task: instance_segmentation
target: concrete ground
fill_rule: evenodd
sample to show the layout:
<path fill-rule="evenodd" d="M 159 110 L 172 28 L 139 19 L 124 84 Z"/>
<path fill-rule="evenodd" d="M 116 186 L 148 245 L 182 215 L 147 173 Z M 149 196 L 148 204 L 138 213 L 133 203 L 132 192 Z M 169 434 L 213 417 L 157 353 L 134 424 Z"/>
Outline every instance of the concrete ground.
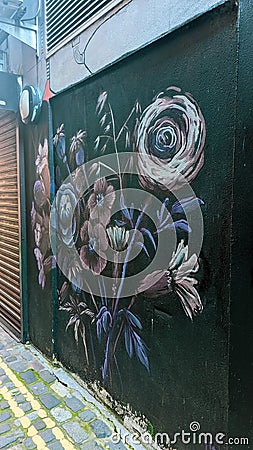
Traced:
<path fill-rule="evenodd" d="M 96 401 L 85 389 L 80 386 L 72 376 L 61 368 L 56 368 L 52 365 L 31 345 L 24 345 L 16 341 L 0 327 L 0 449 L 6 448 L 15 450 L 28 449 L 73 450 L 77 449 L 90 450 L 126 450 L 130 447 L 122 442 L 118 443 L 114 436 L 126 436 L 127 432 L 111 413 Z M 138 449 L 143 450 L 142 445 L 137 445 Z"/>

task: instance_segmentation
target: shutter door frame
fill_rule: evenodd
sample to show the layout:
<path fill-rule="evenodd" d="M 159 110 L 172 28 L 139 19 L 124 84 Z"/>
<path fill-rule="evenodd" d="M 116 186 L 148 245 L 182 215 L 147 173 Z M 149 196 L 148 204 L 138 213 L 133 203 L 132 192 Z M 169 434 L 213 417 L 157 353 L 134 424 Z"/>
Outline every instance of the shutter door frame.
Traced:
<path fill-rule="evenodd" d="M 16 114 L 10 111 L 5 111 L 0 114 L 0 321 L 7 329 L 20 338 L 21 336 L 21 271 L 20 256 L 21 244 L 20 185 L 19 160 L 19 153 L 18 149 L 19 139 L 17 119 Z"/>

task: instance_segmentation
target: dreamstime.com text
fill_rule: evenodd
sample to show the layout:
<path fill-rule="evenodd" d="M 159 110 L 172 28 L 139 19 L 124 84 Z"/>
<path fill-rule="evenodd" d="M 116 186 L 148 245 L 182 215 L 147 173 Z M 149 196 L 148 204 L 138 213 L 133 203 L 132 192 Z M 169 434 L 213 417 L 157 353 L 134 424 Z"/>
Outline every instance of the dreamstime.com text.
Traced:
<path fill-rule="evenodd" d="M 229 437 L 222 432 L 218 432 L 215 434 L 208 432 L 204 432 L 200 431 L 201 426 L 200 426 L 199 422 L 194 421 L 189 424 L 189 430 L 182 430 L 179 432 L 170 435 L 167 433 L 157 433 L 152 437 L 150 433 L 146 432 L 142 433 L 125 434 L 115 433 L 110 437 L 113 443 L 117 444 L 121 442 L 136 445 L 150 445 L 159 447 L 162 446 L 170 449 L 171 450 L 177 450 L 173 447 L 180 443 L 187 445 L 193 444 L 206 446 L 207 449 L 211 448 L 215 450 L 215 446 L 228 445 L 249 445 L 249 437 Z"/>

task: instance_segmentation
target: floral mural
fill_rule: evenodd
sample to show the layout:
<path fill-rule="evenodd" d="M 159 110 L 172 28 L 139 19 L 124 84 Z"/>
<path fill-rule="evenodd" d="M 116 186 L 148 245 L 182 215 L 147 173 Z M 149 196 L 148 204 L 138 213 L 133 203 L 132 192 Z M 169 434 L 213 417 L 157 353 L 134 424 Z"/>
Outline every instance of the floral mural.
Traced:
<path fill-rule="evenodd" d="M 150 372 L 149 348 L 143 338 L 143 326 L 134 308 L 139 302 L 164 296 L 175 295 L 187 317 L 191 320 L 203 311 L 203 306 L 197 287 L 197 275 L 199 268 L 198 254 L 191 251 L 189 240 L 192 229 L 187 217 L 204 203 L 201 199 L 192 194 L 178 199 L 177 193 L 196 178 L 204 163 L 205 120 L 197 103 L 190 94 L 181 92 L 180 88 L 172 87 L 156 96 L 152 103 L 142 111 L 138 100 L 123 123 L 118 123 L 106 91 L 98 97 L 96 113 L 102 133 L 95 137 L 94 153 L 98 158 L 96 163 L 87 166 L 86 140 L 90 130 L 80 130 L 68 141 L 65 135 L 64 124 L 59 125 L 54 138 L 55 164 L 55 175 L 57 195 L 54 203 L 57 219 L 53 225 L 57 243 L 57 261 L 64 276 L 60 277 L 59 296 L 60 310 L 68 313 L 67 329 L 73 325 L 75 341 L 82 341 L 87 365 L 96 364 L 94 338 L 101 347 L 103 356 L 101 375 L 104 382 L 112 382 L 115 370 L 120 378 L 118 355 L 119 346 L 123 344 L 129 358 L 135 358 Z M 43 290 L 46 280 L 46 274 L 52 262 L 49 241 L 49 217 L 50 211 L 49 190 L 48 148 L 46 139 L 44 144 L 39 146 L 36 162 L 37 179 L 34 185 L 34 200 L 31 213 L 35 244 L 34 253 L 38 264 L 39 282 Z M 167 258 L 167 264 L 149 272 L 145 272 L 158 250 L 158 241 L 163 234 L 170 240 L 173 235 L 176 240 L 173 251 L 163 248 Z M 140 209 L 133 195 L 130 205 L 126 198 L 125 190 L 133 186 L 142 190 L 145 196 Z M 159 200 L 155 221 L 148 216 L 149 192 Z M 140 275 L 138 284 L 130 296 L 124 295 L 124 285 L 131 282 L 131 278 L 138 270 Z M 106 165 L 107 176 L 103 176 L 103 154 L 113 155 L 117 170 L 114 165 Z M 122 167 L 120 156 L 121 151 L 131 152 L 135 159 L 128 158 L 127 167 Z M 136 160 L 137 173 L 130 170 Z M 90 187 L 90 177 L 95 180 Z M 111 284 L 105 282 L 110 277 Z"/>
<path fill-rule="evenodd" d="M 36 173 L 36 180 L 34 184 L 33 193 L 34 201 L 32 202 L 31 217 L 31 224 L 34 235 L 35 246 L 34 253 L 38 268 L 38 282 L 44 290 L 46 280 L 46 276 L 52 266 L 52 259 L 49 233 L 50 223 L 50 175 L 48 163 L 48 141 L 45 137 L 43 145 L 40 142 L 37 152 L 37 156 L 35 161 Z"/>

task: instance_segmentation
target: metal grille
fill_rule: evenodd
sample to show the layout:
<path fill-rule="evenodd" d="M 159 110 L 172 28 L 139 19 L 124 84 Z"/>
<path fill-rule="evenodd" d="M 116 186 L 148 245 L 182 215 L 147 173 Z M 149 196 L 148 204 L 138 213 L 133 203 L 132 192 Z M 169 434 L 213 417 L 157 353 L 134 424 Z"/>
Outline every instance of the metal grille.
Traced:
<path fill-rule="evenodd" d="M 123 0 L 46 0 L 46 17 L 47 39 L 47 50 L 49 53 L 55 48 L 69 40 L 89 24 L 89 25 L 122 1 Z"/>
<path fill-rule="evenodd" d="M 21 323 L 20 302 L 20 280 L 19 257 L 19 212 L 18 189 L 17 161 L 16 140 L 16 118 L 14 113 L 9 112 L 5 112 L 0 114 L 0 319 L 19 335 Z"/>

